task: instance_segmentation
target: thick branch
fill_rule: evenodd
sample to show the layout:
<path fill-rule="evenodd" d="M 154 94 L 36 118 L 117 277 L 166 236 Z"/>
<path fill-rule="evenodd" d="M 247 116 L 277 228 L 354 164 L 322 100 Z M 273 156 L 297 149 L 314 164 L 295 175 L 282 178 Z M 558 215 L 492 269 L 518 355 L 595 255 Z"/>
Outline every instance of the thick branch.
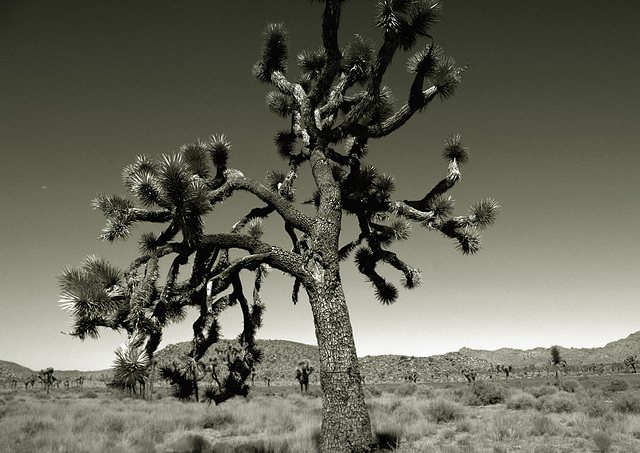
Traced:
<path fill-rule="evenodd" d="M 229 169 L 225 171 L 226 182 L 220 188 L 210 192 L 210 197 L 212 202 L 221 201 L 228 197 L 236 190 L 245 190 L 255 195 L 260 199 L 275 209 L 285 221 L 290 223 L 302 231 L 308 232 L 311 227 L 311 219 L 307 216 L 295 208 L 291 202 L 279 194 L 270 190 L 266 187 L 258 182 L 246 177 L 239 171 Z"/>

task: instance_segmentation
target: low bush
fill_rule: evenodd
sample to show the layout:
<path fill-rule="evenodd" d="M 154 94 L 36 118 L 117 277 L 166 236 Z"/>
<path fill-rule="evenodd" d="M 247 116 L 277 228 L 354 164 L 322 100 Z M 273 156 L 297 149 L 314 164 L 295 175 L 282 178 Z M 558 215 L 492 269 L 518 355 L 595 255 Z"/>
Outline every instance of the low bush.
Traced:
<path fill-rule="evenodd" d="M 464 411 L 462 406 L 458 403 L 439 398 L 429 403 L 426 407 L 425 411 L 427 416 L 436 423 L 445 423 L 464 418 Z"/>
<path fill-rule="evenodd" d="M 606 415 L 610 412 L 610 405 L 600 399 L 590 398 L 583 401 L 582 406 L 586 414 L 590 417 L 595 418 L 602 417 Z"/>
<path fill-rule="evenodd" d="M 559 426 L 552 419 L 547 416 L 543 414 L 535 414 L 530 421 L 529 430 L 529 434 L 533 436 L 552 436 L 557 434 L 560 430 Z"/>
<path fill-rule="evenodd" d="M 202 417 L 200 425 L 202 428 L 209 429 L 215 429 L 219 430 L 234 423 L 235 419 L 232 414 L 225 411 L 208 412 Z"/>
<path fill-rule="evenodd" d="M 539 398 L 545 396 L 554 394 L 558 392 L 558 390 L 555 386 L 547 385 L 542 385 L 544 386 L 534 387 L 528 389 L 528 392 L 532 394 L 534 397 Z"/>
<path fill-rule="evenodd" d="M 564 391 L 571 393 L 574 393 L 581 387 L 579 382 L 575 380 L 567 380 L 562 383 L 562 387 Z"/>
<path fill-rule="evenodd" d="M 575 396 L 564 392 L 559 392 L 542 398 L 542 410 L 546 412 L 557 413 L 562 413 L 564 412 L 569 413 L 577 410 L 578 406 Z"/>
<path fill-rule="evenodd" d="M 403 397 L 410 396 L 416 393 L 417 387 L 416 383 L 410 382 L 412 383 L 407 383 L 403 384 L 396 389 L 395 394 L 400 397 Z"/>
<path fill-rule="evenodd" d="M 607 385 L 606 390 L 609 392 L 620 392 L 628 390 L 629 385 L 628 384 L 625 380 L 617 379 L 616 380 L 612 380 L 608 386 Z"/>
<path fill-rule="evenodd" d="M 612 439 L 611 435 L 605 432 L 601 431 L 596 431 L 592 437 L 595 444 L 599 452 L 605 453 L 609 450 L 612 443 Z"/>
<path fill-rule="evenodd" d="M 171 452 L 176 453 L 204 453 L 211 450 L 211 448 L 209 443 L 203 436 L 194 434 L 189 434 L 179 439 L 172 444 Z"/>
<path fill-rule="evenodd" d="M 540 402 L 532 394 L 521 391 L 516 393 L 515 393 L 508 397 L 505 403 L 508 409 L 524 410 L 529 409 L 534 409 L 540 407 Z"/>
<path fill-rule="evenodd" d="M 629 391 L 625 391 L 617 394 L 613 404 L 614 409 L 619 412 L 623 413 L 627 413 L 640 414 L 640 395 L 636 392 Z"/>
<path fill-rule="evenodd" d="M 496 383 L 479 381 L 471 387 L 471 394 L 468 400 L 468 404 L 472 406 L 481 406 L 499 404 L 504 402 L 507 396 L 507 390 L 501 385 Z"/>
<path fill-rule="evenodd" d="M 396 449 L 399 447 L 402 434 L 399 429 L 386 429 L 388 430 L 379 431 L 375 433 L 376 446 L 377 446 L 378 450 L 389 450 L 391 451 Z"/>

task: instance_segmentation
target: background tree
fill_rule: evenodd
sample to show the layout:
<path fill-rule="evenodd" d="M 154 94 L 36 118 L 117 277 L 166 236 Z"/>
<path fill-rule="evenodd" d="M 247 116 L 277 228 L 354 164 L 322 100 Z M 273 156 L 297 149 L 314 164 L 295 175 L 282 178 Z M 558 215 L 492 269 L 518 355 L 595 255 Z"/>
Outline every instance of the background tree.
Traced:
<path fill-rule="evenodd" d="M 47 368 L 42 370 L 38 373 L 38 377 L 43 384 L 47 394 L 49 394 L 51 387 L 57 380 L 54 375 L 54 370 L 51 366 Z"/>
<path fill-rule="evenodd" d="M 556 384 L 558 388 L 562 389 L 562 372 L 565 367 L 566 369 L 566 363 L 565 359 L 561 357 L 560 348 L 554 345 L 550 348 L 550 352 L 551 356 L 550 362 L 555 372 Z"/>
<path fill-rule="evenodd" d="M 625 357 L 624 364 L 625 366 L 632 369 L 633 373 L 637 373 L 637 368 L 636 370 L 637 364 L 637 355 L 631 355 L 626 358 Z"/>
<path fill-rule="evenodd" d="M 314 369 L 310 364 L 308 360 L 304 359 L 298 362 L 296 369 L 295 376 L 300 385 L 301 393 L 307 393 L 308 391 L 309 380 L 310 376 Z"/>
<path fill-rule="evenodd" d="M 240 306 L 244 324 L 236 342 L 249 369 L 261 359 L 253 339 L 262 319 L 263 304 L 259 295 L 262 280 L 270 267 L 292 276 L 292 299 L 295 304 L 304 289 L 312 309 L 319 352 L 319 377 L 324 394 L 320 451 L 336 453 L 368 451 L 373 441 L 369 417 L 366 409 L 355 345 L 340 273 L 341 262 L 353 255 L 357 268 L 373 286 L 376 298 L 385 305 L 397 300 L 398 288 L 379 273 L 378 267 L 386 264 L 399 271 L 404 288 L 420 286 L 421 274 L 389 249 L 394 242 L 409 239 L 412 221 L 429 230 L 436 230 L 454 241 L 462 254 L 474 254 L 481 248 L 480 230 L 493 224 L 499 204 L 489 198 L 472 205 L 467 214 L 454 216 L 454 201 L 447 193 L 460 179 L 460 166 L 468 161 L 468 151 L 457 134 L 445 139 L 443 156 L 448 165 L 445 177 L 431 188 L 411 182 L 420 191 L 414 200 L 394 200 L 395 179 L 364 162 L 370 142 L 395 132 L 437 98 L 445 100 L 453 95 L 464 71 L 431 40 L 430 29 L 440 16 L 440 1 L 379 0 L 374 26 L 383 34 L 379 46 L 357 34 L 341 49 L 338 37 L 343 0 L 326 0 L 321 23 L 321 44 L 318 50 L 301 52 L 297 57 L 299 76 L 289 77 L 287 32 L 283 24 L 271 24 L 265 29 L 261 56 L 253 67 L 253 76 L 274 88 L 267 95 L 268 109 L 286 120 L 286 128 L 276 133 L 275 144 L 286 170 L 270 172 L 264 185 L 228 165 L 231 144 L 221 135 L 182 147 L 178 152 L 155 160 L 143 155 L 122 171 L 124 184 L 138 202 L 119 195 L 99 195 L 93 203 L 108 219 L 101 238 L 110 241 L 129 238 L 133 227 L 145 221 L 160 226 L 160 233 L 146 232 L 140 238 L 140 256 L 122 273 L 94 258 L 79 270 L 67 269 L 61 277 L 64 300 L 74 319 L 73 335 L 94 337 L 101 326 L 148 336 L 147 349 L 151 356 L 167 323 L 182 319 L 186 307 L 195 307 L 200 314 L 193 326 L 193 349 L 190 356 L 197 362 L 219 337 L 218 315 L 228 307 Z M 250 192 L 260 203 L 225 232 L 205 232 L 205 221 L 216 205 L 229 200 L 237 191 Z M 430 40 L 408 60 L 407 68 L 414 78 L 396 106 L 390 89 L 382 81 L 397 52 L 413 50 L 422 38 Z M 297 202 L 294 187 L 300 167 L 308 165 L 315 190 L 303 207 Z M 264 239 L 263 219 L 273 215 L 280 217 L 289 244 L 276 244 Z M 351 215 L 358 227 L 354 237 L 341 239 L 343 214 Z M 252 300 L 247 299 L 240 275 L 244 270 L 255 274 Z M 160 262 L 169 264 L 164 279 L 160 279 Z M 178 280 L 182 270 L 189 274 L 185 280 Z"/>

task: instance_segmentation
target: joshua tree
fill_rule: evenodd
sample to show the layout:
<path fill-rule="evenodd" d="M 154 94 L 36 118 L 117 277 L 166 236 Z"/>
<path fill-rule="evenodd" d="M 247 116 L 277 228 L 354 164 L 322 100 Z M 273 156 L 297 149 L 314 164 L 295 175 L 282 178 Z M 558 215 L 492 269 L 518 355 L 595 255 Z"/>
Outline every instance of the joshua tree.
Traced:
<path fill-rule="evenodd" d="M 38 375 L 34 374 L 31 374 L 25 381 L 25 388 L 26 390 L 29 386 L 29 385 L 33 388 L 35 385 L 36 380 L 38 379 Z"/>
<path fill-rule="evenodd" d="M 404 376 L 404 378 L 406 381 L 410 381 L 416 383 L 419 377 L 419 373 L 414 369 L 411 370 L 411 371 Z"/>
<path fill-rule="evenodd" d="M 636 367 L 638 362 L 637 359 L 637 355 L 631 355 L 626 358 L 625 357 L 624 364 L 625 366 L 632 369 L 633 373 L 637 373 L 637 371 Z"/>
<path fill-rule="evenodd" d="M 55 370 L 51 367 L 39 371 L 38 378 L 42 382 L 45 388 L 47 394 L 49 394 L 51 387 L 57 380 L 53 374 Z"/>
<path fill-rule="evenodd" d="M 483 200 L 471 206 L 468 215 L 454 216 L 453 199 L 446 194 L 460 179 L 460 166 L 468 161 L 468 151 L 457 134 L 445 139 L 443 155 L 448 167 L 445 177 L 430 190 L 420 182 L 416 200 L 393 200 L 394 178 L 363 162 L 371 142 L 394 133 L 435 99 L 448 99 L 453 95 L 464 71 L 431 40 L 430 29 L 440 16 L 440 2 L 433 0 L 380 0 L 375 25 L 383 35 L 379 46 L 357 34 L 341 49 L 338 39 L 343 0 L 325 0 L 319 50 L 301 52 L 297 59 L 301 75 L 290 78 L 287 70 L 288 50 L 287 33 L 282 23 L 267 26 L 261 56 L 252 69 L 256 78 L 275 87 L 267 96 L 268 109 L 287 120 L 287 128 L 276 134 L 276 148 L 287 170 L 270 172 L 264 185 L 227 165 L 231 146 L 223 135 L 196 142 L 157 160 L 142 155 L 122 172 L 124 183 L 139 203 L 119 195 L 99 195 L 93 203 L 108 219 L 101 238 L 110 241 L 128 238 L 134 225 L 145 222 L 163 225 L 160 234 L 144 233 L 140 241 L 140 256 L 123 272 L 93 258 L 80 270 L 66 269 L 61 278 L 66 307 L 71 310 L 75 323 L 72 334 L 82 338 L 96 336 L 100 326 L 149 335 L 147 346 L 150 357 L 166 324 L 183 318 L 186 306 L 196 307 L 201 315 L 195 323 L 192 356 L 196 363 L 219 337 L 218 315 L 226 308 L 239 305 L 245 325 L 237 340 L 243 352 L 242 367 L 252 367 L 261 357 L 253 341 L 260 324 L 264 307 L 258 293 L 267 268 L 275 268 L 293 277 L 292 301 L 298 302 L 300 289 L 305 290 L 312 310 L 320 356 L 319 376 L 323 391 L 323 411 L 320 450 L 324 452 L 368 452 L 373 440 L 362 388 L 355 345 L 340 273 L 340 262 L 353 254 L 357 268 L 375 288 L 375 295 L 382 304 L 391 304 L 399 297 L 397 287 L 378 274 L 377 267 L 385 263 L 400 272 L 403 286 L 413 288 L 420 284 L 420 273 L 389 249 L 393 242 L 409 238 L 412 221 L 455 241 L 462 254 L 475 254 L 480 248 L 480 230 L 493 224 L 499 205 L 493 200 Z M 229 200 L 237 191 L 248 192 L 262 202 L 225 232 L 205 233 L 205 219 L 219 203 Z M 383 85 L 383 78 L 398 50 L 412 50 L 423 37 L 432 41 L 412 55 L 407 66 L 414 79 L 395 106 L 390 89 Z M 302 166 L 308 166 L 315 190 L 308 202 L 316 211 L 311 215 L 297 205 L 294 183 Z M 273 215 L 279 216 L 290 243 L 277 245 L 263 239 L 263 219 Z M 252 302 L 246 299 L 240 275 L 243 270 L 256 273 Z M 353 237 L 341 240 L 343 213 L 352 215 L 358 229 Z M 159 279 L 160 263 L 169 260 L 165 279 Z M 180 271 L 191 272 L 186 280 L 179 281 Z"/>
<path fill-rule="evenodd" d="M 513 369 L 511 365 L 502 365 L 498 364 L 497 366 L 496 364 L 496 371 L 498 372 L 502 372 L 505 374 L 505 378 L 508 385 L 510 375 Z"/>
<path fill-rule="evenodd" d="M 464 368 L 462 371 L 463 376 L 466 378 L 469 384 L 475 384 L 475 383 L 477 376 L 477 372 L 473 369 Z"/>
<path fill-rule="evenodd" d="M 174 362 L 175 363 L 162 365 L 159 369 L 160 377 L 166 380 L 171 384 L 173 396 L 183 401 L 189 400 L 195 392 L 193 375 L 189 371 L 187 367 L 180 363 Z"/>
<path fill-rule="evenodd" d="M 556 384 L 561 390 L 562 386 L 562 380 L 561 373 L 562 375 L 562 370 L 566 368 L 567 364 L 565 359 L 561 357 L 559 346 L 553 345 L 550 350 L 551 357 L 550 362 L 555 372 Z"/>
<path fill-rule="evenodd" d="M 314 369 L 306 359 L 305 359 L 298 362 L 295 375 L 297 381 L 299 382 L 300 386 L 301 393 L 307 393 L 308 391 L 309 378 Z"/>

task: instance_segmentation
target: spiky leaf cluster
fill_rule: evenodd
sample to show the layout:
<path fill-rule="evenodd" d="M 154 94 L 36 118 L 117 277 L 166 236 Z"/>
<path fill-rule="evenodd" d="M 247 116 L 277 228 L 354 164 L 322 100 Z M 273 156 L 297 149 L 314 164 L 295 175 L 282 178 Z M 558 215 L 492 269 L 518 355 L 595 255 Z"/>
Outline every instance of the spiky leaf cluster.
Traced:
<path fill-rule="evenodd" d="M 346 48 L 344 52 L 344 56 L 342 62 L 342 71 L 355 83 L 362 85 L 366 83 L 370 75 L 370 69 L 374 54 L 373 42 L 363 39 L 360 35 L 355 35 Z"/>
<path fill-rule="evenodd" d="M 282 118 L 290 117 L 296 108 L 296 102 L 293 96 L 276 91 L 272 91 L 266 95 L 266 102 L 269 110 Z"/>
<path fill-rule="evenodd" d="M 263 33 L 263 44 L 261 58 L 254 65 L 252 71 L 255 78 L 262 82 L 266 83 L 271 82 L 271 76 L 275 71 L 286 73 L 287 66 L 286 62 L 288 55 L 287 37 L 288 33 L 283 24 L 269 24 Z"/>
<path fill-rule="evenodd" d="M 431 0 L 423 0 L 419 1 L 409 0 L 383 0 L 378 2 L 377 6 L 378 10 L 375 25 L 383 30 L 386 34 L 391 36 L 403 50 L 409 50 L 414 46 L 419 38 L 425 37 L 429 37 L 429 31 L 434 24 L 439 20 L 441 9 L 440 2 Z"/>
<path fill-rule="evenodd" d="M 113 382 L 125 389 L 134 389 L 137 384 L 144 385 L 148 378 L 149 372 L 150 358 L 144 347 L 145 336 L 138 333 L 135 333 L 118 347 L 115 352 L 116 357 L 112 366 L 113 374 Z"/>
<path fill-rule="evenodd" d="M 445 145 L 442 154 L 443 158 L 448 162 L 455 161 L 459 164 L 463 164 L 467 163 L 468 159 L 468 148 L 462 144 L 460 134 L 454 134 L 454 135 L 445 139 L 444 143 Z"/>
<path fill-rule="evenodd" d="M 124 304 L 126 292 L 126 285 L 121 271 L 103 259 L 93 256 L 88 256 L 80 268 L 66 267 L 58 277 L 58 281 L 61 289 L 60 302 L 63 309 L 70 312 L 73 324 L 70 334 L 81 339 L 90 338 L 98 338 L 100 327 L 118 328 L 116 320 Z"/>
<path fill-rule="evenodd" d="M 316 79 L 324 68 L 327 62 L 327 55 L 324 48 L 321 48 L 317 51 L 303 51 L 297 55 L 297 59 L 298 65 L 301 69 L 304 75 L 310 78 L 311 80 Z"/>
<path fill-rule="evenodd" d="M 175 364 L 163 365 L 159 368 L 159 373 L 161 378 L 169 382 L 171 386 L 171 391 L 173 396 L 182 401 L 186 401 L 190 399 L 195 392 L 194 383 L 186 368 L 178 364 L 174 363 Z"/>

